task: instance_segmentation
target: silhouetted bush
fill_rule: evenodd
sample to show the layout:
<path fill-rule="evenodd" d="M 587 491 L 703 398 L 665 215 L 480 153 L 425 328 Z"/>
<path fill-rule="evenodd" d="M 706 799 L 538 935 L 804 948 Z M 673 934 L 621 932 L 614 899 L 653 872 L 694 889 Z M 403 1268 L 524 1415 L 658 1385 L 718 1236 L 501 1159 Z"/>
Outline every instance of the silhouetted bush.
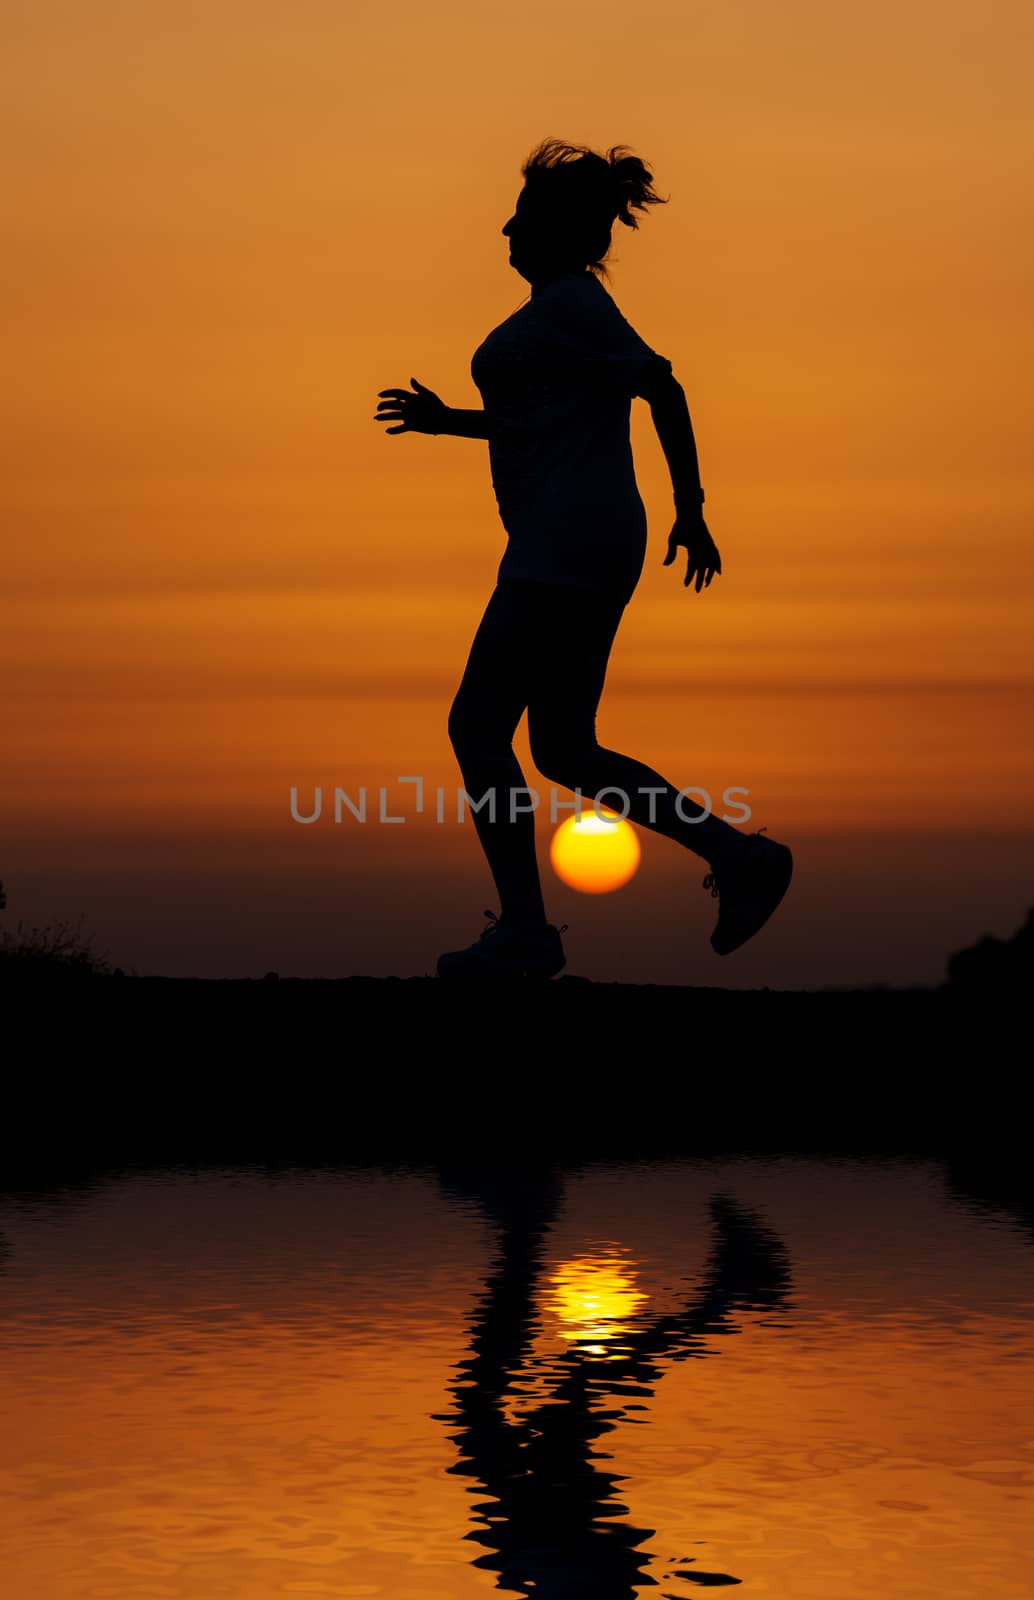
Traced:
<path fill-rule="evenodd" d="M 76 923 L 61 922 L 43 927 L 27 927 L 20 921 L 13 931 L 0 930 L 0 982 L 39 979 L 72 979 L 115 976 L 116 972 L 109 961 L 94 951 L 91 936 L 83 936 L 81 919 Z M 4 903 L 0 884 L 0 908 Z"/>
<path fill-rule="evenodd" d="M 950 955 L 947 965 L 948 983 L 955 987 L 1009 989 L 1026 987 L 1034 976 L 1034 907 L 1030 907 L 1024 925 L 1009 939 L 1004 940 L 991 936 L 985 936 L 972 946 Z"/>

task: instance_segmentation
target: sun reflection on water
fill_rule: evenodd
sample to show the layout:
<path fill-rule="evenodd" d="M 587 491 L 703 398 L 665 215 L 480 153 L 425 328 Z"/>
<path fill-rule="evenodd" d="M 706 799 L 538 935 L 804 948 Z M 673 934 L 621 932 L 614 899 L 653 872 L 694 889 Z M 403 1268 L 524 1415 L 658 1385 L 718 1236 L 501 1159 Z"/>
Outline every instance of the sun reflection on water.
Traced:
<path fill-rule="evenodd" d="M 546 1303 L 557 1319 L 559 1336 L 586 1353 L 606 1358 L 611 1352 L 615 1339 L 626 1331 L 649 1297 L 636 1286 L 636 1265 L 619 1247 L 603 1246 L 599 1250 L 573 1258 L 560 1264 L 550 1276 L 551 1291 Z"/>

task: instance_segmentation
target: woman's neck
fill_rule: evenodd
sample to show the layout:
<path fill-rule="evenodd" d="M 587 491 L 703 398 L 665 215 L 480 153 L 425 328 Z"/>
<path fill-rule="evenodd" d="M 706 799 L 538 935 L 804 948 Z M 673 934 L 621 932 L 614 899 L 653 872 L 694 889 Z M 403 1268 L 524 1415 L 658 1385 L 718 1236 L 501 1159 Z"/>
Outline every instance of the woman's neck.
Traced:
<path fill-rule="evenodd" d="M 559 269 L 533 282 L 530 295 L 534 297 L 559 279 L 574 276 L 581 276 L 588 273 L 588 268 L 581 268 L 574 267 Z"/>

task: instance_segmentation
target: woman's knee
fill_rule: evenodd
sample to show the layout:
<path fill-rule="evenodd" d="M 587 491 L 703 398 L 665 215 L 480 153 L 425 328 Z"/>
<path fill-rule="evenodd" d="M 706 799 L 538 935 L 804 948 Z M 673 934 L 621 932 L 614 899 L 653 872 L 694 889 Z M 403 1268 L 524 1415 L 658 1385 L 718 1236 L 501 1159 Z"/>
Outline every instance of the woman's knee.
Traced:
<path fill-rule="evenodd" d="M 476 736 L 476 721 L 458 695 L 449 711 L 447 727 L 449 739 L 455 753 L 460 755 L 473 746 Z"/>
<path fill-rule="evenodd" d="M 583 731 L 566 730 L 563 726 L 549 725 L 545 728 L 533 725 L 528 729 L 532 760 L 537 771 L 552 783 L 571 789 L 583 787 L 591 778 L 596 759 L 600 748 L 594 737 L 587 736 Z"/>
<path fill-rule="evenodd" d="M 465 700 L 461 694 L 457 694 L 450 709 L 448 719 L 448 735 L 453 749 L 458 758 L 491 757 L 508 756 L 512 751 L 512 737 L 508 729 L 481 710 L 477 710 Z"/>

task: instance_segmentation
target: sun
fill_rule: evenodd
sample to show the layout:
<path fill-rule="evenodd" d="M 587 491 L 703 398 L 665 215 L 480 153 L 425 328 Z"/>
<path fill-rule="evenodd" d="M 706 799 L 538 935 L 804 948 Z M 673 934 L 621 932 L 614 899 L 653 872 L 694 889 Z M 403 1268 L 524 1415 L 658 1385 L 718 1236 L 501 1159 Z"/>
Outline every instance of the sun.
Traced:
<path fill-rule="evenodd" d="M 601 805 L 598 814 L 591 808 L 567 819 L 554 832 L 550 845 L 550 862 L 561 882 L 583 893 L 596 894 L 608 893 L 621 887 L 629 881 L 638 869 L 641 854 L 638 838 L 632 825 L 617 814 Z"/>

